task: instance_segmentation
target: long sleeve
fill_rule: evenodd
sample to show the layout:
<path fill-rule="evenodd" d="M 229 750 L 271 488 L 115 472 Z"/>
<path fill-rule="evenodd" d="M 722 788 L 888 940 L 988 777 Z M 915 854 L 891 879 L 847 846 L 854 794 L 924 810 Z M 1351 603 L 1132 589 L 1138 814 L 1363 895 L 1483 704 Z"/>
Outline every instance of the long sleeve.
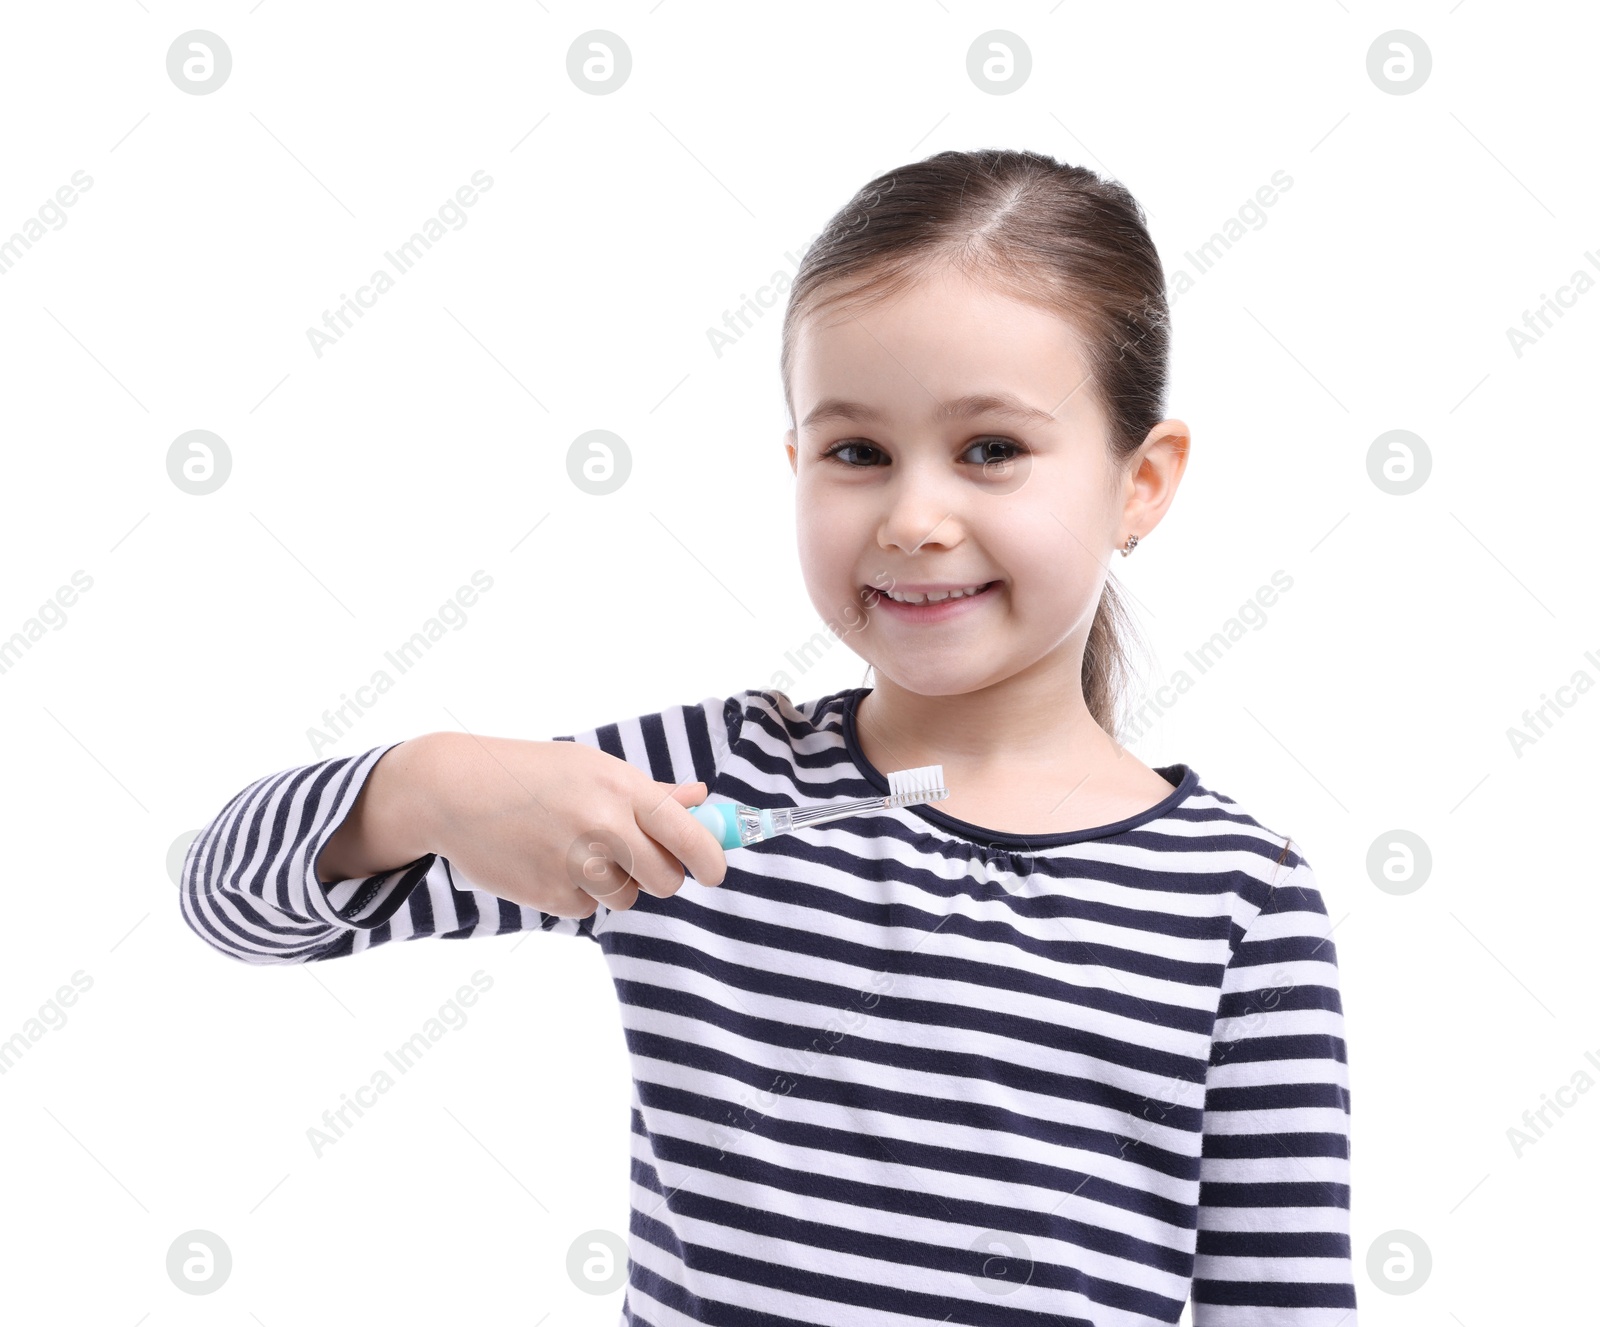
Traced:
<path fill-rule="evenodd" d="M 397 743 L 264 776 L 238 792 L 196 837 L 185 858 L 179 893 L 183 919 L 202 939 L 229 958 L 256 964 L 289 964 L 347 956 L 385 943 L 431 937 L 453 939 L 535 930 L 597 939 L 595 928 L 609 911 L 602 906 L 586 918 L 564 918 L 507 900 L 467 884 L 444 857 L 431 853 L 386 874 L 328 884 L 317 879 L 315 864 L 322 847 L 342 825 L 377 761 Z M 703 780 L 710 789 L 743 716 L 739 699 L 708 698 L 695 705 L 685 705 L 553 740 L 583 742 L 644 769 L 653 779 L 676 783 Z"/>
<path fill-rule="evenodd" d="M 1301 858 L 1247 927 L 1226 969 L 1206 1081 L 1197 1244 L 1192 1296 L 1194 1327 L 1358 1327 L 1350 1242 L 1350 1096 L 1336 954 L 1327 912 L 1310 866 Z"/>

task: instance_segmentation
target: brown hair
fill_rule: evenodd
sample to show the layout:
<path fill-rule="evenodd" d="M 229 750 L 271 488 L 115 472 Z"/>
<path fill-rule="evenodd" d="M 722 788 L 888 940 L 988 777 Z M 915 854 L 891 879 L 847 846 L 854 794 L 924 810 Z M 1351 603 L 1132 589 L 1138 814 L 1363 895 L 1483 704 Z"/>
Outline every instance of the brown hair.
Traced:
<path fill-rule="evenodd" d="M 883 174 L 862 187 L 809 246 L 796 275 L 783 322 L 780 369 L 790 424 L 795 421 L 790 383 L 799 325 L 821 309 L 854 307 L 900 291 L 934 268 L 943 267 L 994 284 L 1015 297 L 1057 312 L 1074 326 L 1086 347 L 1092 389 L 1109 421 L 1114 476 L 1166 414 L 1170 334 L 1163 268 L 1139 204 L 1122 184 L 1032 151 L 986 149 L 940 153 Z M 1117 739 L 1135 626 L 1109 574 L 1087 640 L 1081 677 L 1084 700 L 1095 720 Z"/>

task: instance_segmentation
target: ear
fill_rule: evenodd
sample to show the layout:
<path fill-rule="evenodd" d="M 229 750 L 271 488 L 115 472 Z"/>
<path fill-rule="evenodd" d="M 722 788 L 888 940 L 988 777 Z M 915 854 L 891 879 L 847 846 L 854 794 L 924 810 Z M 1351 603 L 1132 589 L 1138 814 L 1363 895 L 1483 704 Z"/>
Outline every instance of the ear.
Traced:
<path fill-rule="evenodd" d="M 797 473 L 797 430 L 790 428 L 786 434 L 785 447 L 791 467 L 792 472 Z"/>
<path fill-rule="evenodd" d="M 1187 465 L 1191 446 L 1191 436 L 1187 425 L 1181 420 L 1165 419 L 1150 430 L 1140 452 L 1128 469 L 1124 491 L 1123 528 L 1147 534 L 1155 528 L 1170 506 Z"/>

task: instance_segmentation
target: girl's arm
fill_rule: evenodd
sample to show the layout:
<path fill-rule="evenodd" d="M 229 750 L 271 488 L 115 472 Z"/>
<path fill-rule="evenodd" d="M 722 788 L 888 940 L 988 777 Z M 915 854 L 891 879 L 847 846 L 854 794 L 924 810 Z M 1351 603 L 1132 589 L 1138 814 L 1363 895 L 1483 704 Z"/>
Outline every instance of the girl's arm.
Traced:
<path fill-rule="evenodd" d="M 1236 949 L 1226 971 L 1206 1087 L 1199 1215 L 1192 1297 L 1194 1327 L 1336 1327 L 1358 1327 L 1350 1241 L 1350 1105 L 1342 1008 L 1328 915 L 1310 867 L 1303 859 L 1271 894 Z"/>
<path fill-rule="evenodd" d="M 325 885 L 392 872 L 429 854 L 434 839 L 429 830 L 431 803 L 429 787 L 434 768 L 428 763 L 440 734 L 429 734 L 391 746 L 379 756 L 363 783 L 346 817 L 312 860 L 316 876 Z"/>
<path fill-rule="evenodd" d="M 534 930 L 599 939 L 594 932 L 610 912 L 602 905 L 587 918 L 559 917 L 464 884 L 445 858 L 426 850 L 426 815 L 418 809 L 426 795 L 428 740 L 424 737 L 267 775 L 242 789 L 197 836 L 184 860 L 179 895 L 184 921 L 209 945 L 230 958 L 254 964 L 288 964 L 342 957 L 397 940 L 460 938 Z M 553 740 L 582 742 L 639 767 L 659 781 L 712 783 L 743 718 L 742 699 L 708 698 L 695 705 L 679 706 Z"/>

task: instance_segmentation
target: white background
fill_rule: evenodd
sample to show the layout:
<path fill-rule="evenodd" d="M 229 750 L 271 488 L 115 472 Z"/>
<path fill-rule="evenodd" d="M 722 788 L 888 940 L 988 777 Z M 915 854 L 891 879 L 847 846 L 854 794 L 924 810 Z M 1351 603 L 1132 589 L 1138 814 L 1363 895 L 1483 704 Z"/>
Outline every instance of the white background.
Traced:
<path fill-rule="evenodd" d="M 3 1074 L 5 1319 L 117 1323 L 614 1322 L 621 1302 L 573 1287 L 565 1251 L 587 1229 L 627 1230 L 627 1072 L 615 997 L 596 949 L 552 936 L 413 944 L 311 967 L 251 968 L 211 952 L 182 921 L 168 854 L 259 775 L 446 727 L 537 739 L 791 677 L 797 702 L 866 681 L 844 641 L 799 675 L 785 656 L 823 629 L 800 580 L 777 363 L 782 302 L 719 357 L 707 329 L 783 270 L 864 181 L 944 148 L 1026 147 L 1114 174 L 1141 200 L 1169 271 L 1282 169 L 1294 185 L 1175 307 L 1173 411 L 1195 434 L 1190 468 L 1170 517 L 1113 571 L 1136 602 L 1159 683 L 1280 569 L 1294 587 L 1133 749 L 1149 765 L 1182 761 L 1307 853 L 1336 926 L 1353 1098 L 1353 1243 L 1363 1324 L 1570 1321 L 1591 1313 L 1600 1094 L 1584 1093 L 1519 1158 L 1507 1131 L 1583 1070 L 1600 1082 L 1600 1004 L 1593 991 L 1592 690 L 1518 756 L 1507 731 L 1578 672 L 1600 677 L 1586 509 L 1596 478 L 1591 383 L 1600 295 L 1590 291 L 1519 358 L 1506 332 L 1600 252 L 1591 83 L 1600 25 L 1573 6 L 1510 13 L 1486 0 L 1237 6 L 923 3 L 829 4 L 169 5 L 11 6 L 0 46 L 0 238 L 18 229 L 80 169 L 94 184 L 0 279 L 0 353 L 5 367 L 0 639 L 82 570 L 94 586 L 0 678 L 8 855 L 0 1040 L 20 1031 L 77 971 L 93 986 Z M 479 968 L 495 983 L 460 1028 L 318 1160 L 305 1135 Z M 305 334 L 481 168 L 495 183 L 454 230 L 319 359 Z M 495 581 L 455 631 L 328 749 L 306 734 L 480 568 Z M 215 1231 L 233 1251 L 233 1275 L 214 1296 L 184 1296 L 165 1274 L 167 1246 L 188 1229 Z M 595 498 L 567 480 L 567 447 L 591 428 L 620 434 L 634 463 L 622 490 Z M 192 27 L 218 33 L 234 56 L 224 87 L 190 96 L 167 77 L 167 48 Z M 1396 498 L 1368 478 L 1367 448 L 1396 427 L 1424 438 L 1434 467 L 1420 491 Z M 225 439 L 234 469 L 218 492 L 194 497 L 167 477 L 172 440 L 199 427 Z M 967 48 L 987 29 L 1010 29 L 1033 53 L 1028 83 L 996 97 L 968 78 Z M 626 41 L 634 68 L 621 90 L 589 96 L 566 73 L 573 39 L 599 27 Z M 1373 40 L 1398 27 L 1428 43 L 1432 76 L 1409 96 L 1381 92 L 1365 67 Z M 1375 887 L 1367 852 L 1396 828 L 1429 844 L 1433 874 L 1405 896 Z M 1397 1297 L 1367 1276 L 1368 1249 L 1398 1229 L 1432 1250 L 1426 1284 Z"/>

